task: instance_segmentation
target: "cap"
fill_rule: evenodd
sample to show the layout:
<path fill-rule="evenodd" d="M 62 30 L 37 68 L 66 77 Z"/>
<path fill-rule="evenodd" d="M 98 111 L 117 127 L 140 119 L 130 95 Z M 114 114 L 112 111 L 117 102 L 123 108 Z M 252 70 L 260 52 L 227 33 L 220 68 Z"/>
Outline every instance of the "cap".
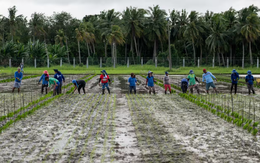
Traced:
<path fill-rule="evenodd" d="M 46 70 L 42 72 L 45 74 L 48 74 L 48 71 Z"/>
<path fill-rule="evenodd" d="M 55 72 L 58 72 L 58 69 L 54 69 Z"/>
<path fill-rule="evenodd" d="M 203 71 L 206 71 L 206 69 L 203 69 Z"/>

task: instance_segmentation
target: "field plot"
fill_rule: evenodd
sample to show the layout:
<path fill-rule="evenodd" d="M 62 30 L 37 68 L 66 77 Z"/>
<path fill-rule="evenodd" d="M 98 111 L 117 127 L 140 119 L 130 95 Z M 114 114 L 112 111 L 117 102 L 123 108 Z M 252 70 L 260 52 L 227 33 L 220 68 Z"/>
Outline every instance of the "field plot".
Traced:
<path fill-rule="evenodd" d="M 17 122 L 1 133 L 0 138 L 0 162 L 60 162 L 64 163 L 75 162 L 91 162 L 95 163 L 108 162 L 124 163 L 165 162 L 181 162 L 185 163 L 216 162 L 260 162 L 260 149 L 259 134 L 253 136 L 241 127 L 235 125 L 226 121 L 218 116 L 187 100 L 176 93 L 164 95 L 164 89 L 156 84 L 156 95 L 148 95 L 147 87 L 145 85 L 145 78 L 137 76 L 138 82 L 141 84 L 137 86 L 137 95 L 129 94 L 127 80 L 130 76 L 122 75 L 111 75 L 112 84 L 110 84 L 111 94 L 101 95 L 101 89 L 98 85 L 98 76 L 93 76 L 87 83 L 87 94 L 66 94 L 62 95 L 53 101 L 43 106 L 33 114 Z M 222 95 L 217 96 L 209 95 L 196 96 L 205 101 L 221 105 Z M 240 95 L 236 100 L 235 109 L 240 99 Z M 222 105 L 229 106 L 226 100 Z"/>

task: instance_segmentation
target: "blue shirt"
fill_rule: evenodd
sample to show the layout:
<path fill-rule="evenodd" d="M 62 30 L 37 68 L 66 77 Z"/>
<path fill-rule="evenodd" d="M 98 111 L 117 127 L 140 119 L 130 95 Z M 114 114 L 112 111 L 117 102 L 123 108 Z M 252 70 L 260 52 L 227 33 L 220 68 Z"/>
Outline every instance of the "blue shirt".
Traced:
<path fill-rule="evenodd" d="M 134 78 L 130 77 L 128 80 L 128 81 L 130 84 L 130 86 L 136 86 L 136 82 L 137 82 L 136 78 Z"/>
<path fill-rule="evenodd" d="M 153 87 L 154 85 L 154 77 L 153 76 L 149 77 L 149 75 L 147 78 L 148 86 Z"/>
<path fill-rule="evenodd" d="M 187 89 L 189 87 L 189 83 L 187 79 L 185 78 L 181 80 L 181 86 L 182 88 L 182 83 L 185 83 L 186 81 L 187 85 Z"/>
<path fill-rule="evenodd" d="M 202 76 L 202 81 L 203 83 L 206 79 L 206 83 L 210 83 L 214 81 L 212 80 L 215 79 L 217 78 L 210 72 L 206 72 L 208 73 L 204 73 Z M 213 78 L 214 79 L 212 79 L 212 78 Z"/>
<path fill-rule="evenodd" d="M 246 78 L 246 83 L 247 81 L 249 85 L 253 85 L 254 77 L 251 75 L 247 75 Z"/>
<path fill-rule="evenodd" d="M 48 81 L 45 80 L 45 77 L 47 77 L 47 75 L 43 74 L 40 79 L 39 82 L 43 81 L 42 82 L 43 85 L 48 85 Z"/>
<path fill-rule="evenodd" d="M 15 79 L 16 82 L 20 83 L 23 77 L 23 73 L 21 71 L 19 74 L 17 70 L 14 75 Z M 20 80 L 20 81 L 16 79 L 19 78 Z"/>
<path fill-rule="evenodd" d="M 60 73 L 62 72 L 59 72 L 55 74 L 54 77 L 56 79 L 62 84 L 62 80 L 65 81 L 65 79 L 63 75 L 63 74 Z"/>
<path fill-rule="evenodd" d="M 239 79 L 240 79 L 239 76 L 239 74 L 237 73 L 232 73 L 231 76 L 231 80 L 233 84 L 237 84 Z"/>

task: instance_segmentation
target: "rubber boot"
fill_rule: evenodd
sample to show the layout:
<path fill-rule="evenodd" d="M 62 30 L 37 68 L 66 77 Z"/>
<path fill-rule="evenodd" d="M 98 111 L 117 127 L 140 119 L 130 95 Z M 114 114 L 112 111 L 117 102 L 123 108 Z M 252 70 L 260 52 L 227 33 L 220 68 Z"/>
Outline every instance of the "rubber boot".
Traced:
<path fill-rule="evenodd" d="M 155 96 L 155 91 L 153 91 L 153 92 Z"/>
<path fill-rule="evenodd" d="M 167 91 L 165 91 L 165 94 L 167 94 Z"/>
<path fill-rule="evenodd" d="M 198 89 L 197 88 L 197 93 L 200 94 L 200 90 Z"/>
<path fill-rule="evenodd" d="M 253 94 L 255 94 L 255 92 L 256 91 L 252 90 Z"/>
<path fill-rule="evenodd" d="M 109 94 L 110 94 L 110 90 L 111 89 L 107 88 Z"/>
<path fill-rule="evenodd" d="M 102 95 L 104 95 L 105 89 L 102 89 Z"/>

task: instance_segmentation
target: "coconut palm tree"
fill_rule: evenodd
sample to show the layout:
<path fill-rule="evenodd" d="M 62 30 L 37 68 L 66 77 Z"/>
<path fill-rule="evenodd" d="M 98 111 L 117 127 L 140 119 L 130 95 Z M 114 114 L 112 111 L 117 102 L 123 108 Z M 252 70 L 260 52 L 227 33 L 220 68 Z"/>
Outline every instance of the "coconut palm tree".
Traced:
<path fill-rule="evenodd" d="M 95 45 L 94 47 L 95 41 L 95 30 L 92 23 L 88 22 L 84 22 L 80 24 L 80 29 L 82 30 L 83 38 L 87 46 L 88 52 L 88 56 L 90 56 L 90 49 L 92 53 L 92 49 L 91 46 L 93 47 L 93 51 L 95 55 Z"/>
<path fill-rule="evenodd" d="M 110 45 L 114 46 L 112 53 L 112 57 L 114 58 L 115 57 L 116 59 L 117 55 L 116 49 L 117 45 L 123 45 L 125 43 L 123 33 L 121 29 L 118 25 L 112 25 L 111 30 L 107 31 L 105 31 L 107 32 L 102 34 L 105 35 L 106 35 L 109 43 Z"/>
<path fill-rule="evenodd" d="M 43 27 L 43 24 L 45 20 L 45 18 L 44 14 L 40 13 L 35 13 L 37 12 L 33 13 L 31 16 L 31 19 L 29 23 L 29 25 L 31 29 L 31 33 L 33 37 L 33 43 L 35 43 L 35 38 L 38 34 L 38 36 L 41 35 Z"/>
<path fill-rule="evenodd" d="M 79 61 L 79 63 L 81 63 L 81 59 L 80 48 L 80 42 L 84 41 L 83 40 L 83 32 L 78 28 L 75 29 L 76 35 L 76 37 L 78 45 Z"/>
<path fill-rule="evenodd" d="M 196 11 L 192 11 L 189 16 L 189 22 L 186 27 L 183 34 L 187 39 L 191 39 L 192 43 L 194 58 L 194 65 L 196 65 L 196 54 L 195 43 L 198 38 L 199 40 L 200 34 L 204 32 L 204 30 L 202 26 L 202 24 L 199 20 L 198 22 L 198 13 Z"/>
<path fill-rule="evenodd" d="M 17 29 L 17 19 L 18 21 L 21 17 L 22 19 L 22 15 L 20 15 L 16 16 L 16 12 L 17 12 L 16 6 L 12 6 L 14 7 L 8 9 L 9 13 L 9 20 L 8 18 L 9 22 L 10 30 L 11 39 L 12 41 L 16 33 Z"/>
<path fill-rule="evenodd" d="M 227 46 L 228 32 L 226 31 L 225 20 L 224 20 L 222 15 L 220 14 L 215 14 L 212 19 L 214 25 L 211 28 L 211 32 L 209 36 L 207 37 L 206 42 L 206 43 L 213 54 L 213 58 L 215 59 L 215 55 L 216 51 L 218 55 L 218 61 L 220 66 L 220 54 L 222 55 L 222 59 L 223 65 L 225 65 L 225 61 L 224 59 L 223 52 L 226 50 Z"/>
<path fill-rule="evenodd" d="M 67 42 L 68 38 L 64 33 L 62 29 L 58 29 L 60 30 L 56 31 L 57 35 L 55 36 L 55 40 L 56 44 L 60 44 L 63 48 L 65 42 L 67 54 L 69 64 L 70 62 L 69 56 L 68 41 Z"/>
<path fill-rule="evenodd" d="M 252 55 L 251 43 L 255 41 L 260 35 L 260 22 L 259 17 L 255 14 L 253 13 L 249 15 L 246 19 L 246 22 L 243 27 L 242 25 L 241 32 L 241 33 L 245 38 L 249 44 L 250 63 L 252 66 L 253 62 Z"/>
<path fill-rule="evenodd" d="M 126 31 L 126 35 L 130 35 L 131 41 L 131 49 L 130 49 L 133 54 L 133 43 L 134 41 L 136 55 L 139 56 L 137 44 L 136 37 L 139 38 L 140 38 L 143 31 L 143 26 L 145 17 L 144 16 L 146 13 L 147 12 L 143 9 L 137 9 L 136 7 L 132 7 L 128 8 L 127 6 L 126 10 L 123 11 L 123 15 L 122 15 L 124 26 Z"/>
<path fill-rule="evenodd" d="M 112 25 L 116 25 L 120 23 L 119 15 L 120 17 L 121 13 L 118 12 L 117 11 L 116 13 L 114 9 L 106 11 L 103 11 L 101 12 L 99 18 L 100 16 L 100 21 L 99 28 L 101 29 L 102 33 L 108 33 L 111 29 Z M 106 47 L 108 42 L 107 42 L 108 40 L 105 35 L 103 35 L 101 34 L 103 42 L 104 40 L 105 42 L 105 49 L 107 49 L 107 47 Z M 113 53 L 113 48 L 111 44 L 111 53 Z M 107 56 L 107 54 L 104 55 Z"/>
<path fill-rule="evenodd" d="M 148 39 L 154 43 L 153 57 L 154 59 L 157 55 L 157 43 L 158 41 L 162 42 L 163 40 L 167 39 L 167 35 L 166 24 L 167 24 L 166 19 L 166 14 L 165 10 L 159 9 L 161 8 L 157 5 L 153 7 L 149 7 L 149 11 L 148 9 L 147 12 L 149 16 L 147 19 L 146 28 L 146 34 L 148 37 Z"/>

